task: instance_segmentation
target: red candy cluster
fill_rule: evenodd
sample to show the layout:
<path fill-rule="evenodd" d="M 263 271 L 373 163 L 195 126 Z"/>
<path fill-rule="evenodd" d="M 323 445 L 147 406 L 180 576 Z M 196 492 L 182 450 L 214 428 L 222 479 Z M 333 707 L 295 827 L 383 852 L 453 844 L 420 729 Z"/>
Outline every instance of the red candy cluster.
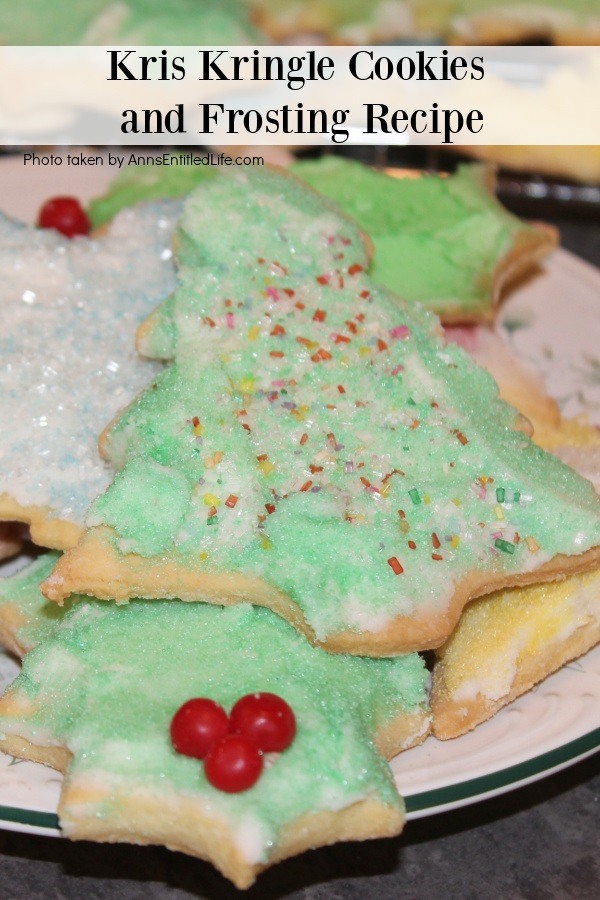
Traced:
<path fill-rule="evenodd" d="M 219 704 L 209 698 L 192 698 L 185 703 L 176 711 L 170 726 L 171 741 L 176 751 L 184 755 L 204 760 L 205 776 L 214 787 L 229 793 L 245 791 L 254 785 L 260 776 L 263 768 L 263 753 L 268 752 L 281 752 L 290 746 L 296 734 L 295 716 L 289 705 L 277 695 L 265 692 L 245 695 L 235 703 L 229 716 Z"/>

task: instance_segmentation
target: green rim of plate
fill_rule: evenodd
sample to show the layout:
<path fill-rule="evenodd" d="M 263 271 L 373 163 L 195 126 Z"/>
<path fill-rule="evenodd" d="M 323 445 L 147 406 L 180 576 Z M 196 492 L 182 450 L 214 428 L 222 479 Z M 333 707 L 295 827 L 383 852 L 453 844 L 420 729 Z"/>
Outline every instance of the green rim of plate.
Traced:
<path fill-rule="evenodd" d="M 470 799 L 484 799 L 485 795 L 511 785 L 516 788 L 523 781 L 564 766 L 600 749 L 600 727 L 566 744 L 524 762 L 490 774 L 444 787 L 406 797 L 406 807 L 409 814 L 460 802 Z M 8 822 L 55 831 L 59 829 L 58 815 L 51 813 L 14 807 L 0 806 L 0 822 Z"/>
<path fill-rule="evenodd" d="M 29 810 L 17 807 L 0 806 L 0 823 L 5 822 L 16 823 L 33 827 L 56 830 L 60 829 L 58 816 L 54 813 L 43 812 L 35 810 Z"/>
<path fill-rule="evenodd" d="M 509 786 L 516 788 L 524 781 L 565 766 L 600 749 L 600 727 L 582 736 L 543 754 L 493 773 L 440 788 L 404 797 L 408 814 L 458 803 L 470 799 L 485 799 L 485 796 Z"/>

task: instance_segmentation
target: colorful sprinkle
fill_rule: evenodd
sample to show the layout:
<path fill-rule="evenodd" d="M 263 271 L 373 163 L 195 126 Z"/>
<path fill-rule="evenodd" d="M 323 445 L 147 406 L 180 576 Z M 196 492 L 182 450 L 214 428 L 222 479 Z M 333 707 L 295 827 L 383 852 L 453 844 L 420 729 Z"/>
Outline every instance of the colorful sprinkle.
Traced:
<path fill-rule="evenodd" d="M 416 488 L 412 488 L 408 493 L 414 505 L 421 505 L 421 498 L 419 492 Z"/>
<path fill-rule="evenodd" d="M 404 570 L 398 559 L 394 556 L 387 560 L 388 564 L 392 569 L 395 575 L 403 574 Z"/>
<path fill-rule="evenodd" d="M 515 551 L 515 545 L 507 540 L 500 538 L 496 538 L 494 545 L 495 547 L 505 553 L 509 554 L 513 554 Z"/>
<path fill-rule="evenodd" d="M 311 356 L 311 360 L 316 363 L 323 361 L 332 359 L 331 353 L 323 348 L 319 348 L 317 352 Z"/>
<path fill-rule="evenodd" d="M 503 488 L 497 488 L 496 491 L 496 498 L 498 503 L 503 503 L 505 499 L 505 489 Z"/>
<path fill-rule="evenodd" d="M 389 330 L 390 337 L 393 339 L 406 339 L 410 333 L 410 329 L 405 325 L 399 325 Z"/>

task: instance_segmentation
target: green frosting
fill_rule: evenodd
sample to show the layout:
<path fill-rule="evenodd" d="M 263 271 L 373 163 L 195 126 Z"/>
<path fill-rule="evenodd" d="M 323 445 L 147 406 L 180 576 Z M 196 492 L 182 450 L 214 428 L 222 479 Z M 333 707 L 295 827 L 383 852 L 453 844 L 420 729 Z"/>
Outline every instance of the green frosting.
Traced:
<path fill-rule="evenodd" d="M 142 201 L 156 199 L 182 197 L 191 192 L 197 185 L 210 178 L 215 177 L 218 171 L 215 167 L 197 166 L 181 162 L 182 155 L 176 152 L 171 155 L 179 162 L 166 166 L 162 165 L 130 164 L 112 180 L 106 193 L 102 196 L 91 201 L 88 206 L 88 214 L 93 227 L 97 228 L 113 219 L 116 214 L 122 209 Z"/>
<path fill-rule="evenodd" d="M 150 557 L 170 557 L 200 574 L 230 570 L 259 577 L 285 592 L 298 604 L 319 639 L 341 630 L 380 631 L 396 616 L 442 615 L 461 579 L 474 570 L 503 577 L 536 568 L 557 553 L 578 554 L 600 542 L 599 504 L 591 485 L 512 428 L 515 411 L 498 399 L 496 383 L 458 347 L 445 345 L 436 337 L 437 320 L 376 286 L 363 271 L 368 262 L 359 230 L 298 181 L 271 170 L 243 169 L 209 182 L 188 198 L 179 232 L 179 288 L 163 312 L 171 325 L 174 360 L 163 376 L 125 412 L 109 438 L 109 451 L 122 468 L 114 484 L 93 506 L 89 524 L 112 526 L 116 548 Z M 157 348 L 147 333 L 144 349 L 166 355 L 163 327 Z M 88 592 L 85 580 L 73 589 Z"/>
<path fill-rule="evenodd" d="M 17 8 L 6 0 L 0 0 L 0 42 L 13 45 L 53 45 L 102 44 L 114 46 L 120 44 L 162 46 L 193 45 L 234 45 L 260 42 L 263 36 L 251 25 L 242 0 L 169 0 L 168 4 L 159 0 L 78 0 L 74 2 L 38 0 L 28 0 Z"/>
<path fill-rule="evenodd" d="M 321 193 L 336 202 L 343 212 L 353 217 L 373 241 L 374 253 L 369 270 L 374 280 L 400 294 L 407 301 L 418 301 L 442 316 L 467 319 L 490 314 L 496 269 L 513 247 L 516 238 L 536 231 L 503 208 L 485 185 L 485 167 L 476 164 L 460 166 L 456 173 L 447 177 L 423 175 L 417 178 L 395 178 L 357 162 L 331 155 L 315 161 L 300 161 L 290 167 L 294 173 Z M 199 184 L 215 176 L 218 170 L 186 164 L 166 167 L 130 166 L 113 180 L 106 195 L 90 203 L 89 211 L 95 227 L 109 220 L 123 207 L 143 200 L 186 195 Z"/>
<path fill-rule="evenodd" d="M 0 732 L 18 734 L 37 744 L 63 744 L 74 754 L 67 777 L 71 780 L 83 775 L 107 790 L 107 797 L 90 815 L 127 817 L 126 808 L 121 808 L 123 794 L 141 789 L 166 798 L 181 794 L 228 821 L 234 835 L 250 827 L 254 836 L 248 851 L 264 862 L 283 827 L 304 813 L 344 807 L 369 796 L 395 808 L 403 809 L 388 767 L 371 743 L 375 732 L 399 715 L 425 712 L 428 674 L 418 654 L 380 660 L 329 654 L 313 646 L 272 612 L 245 604 L 231 608 L 167 601 L 134 601 L 123 607 L 81 599 L 72 611 L 58 611 L 54 632 L 26 656 L 21 674 L 11 689 L 34 702 L 36 713 L 23 719 L 0 717 Z M 175 753 L 169 741 L 169 723 L 178 706 L 193 696 L 208 696 L 230 709 L 238 698 L 254 691 L 271 691 L 285 698 L 296 714 L 298 735 L 289 749 L 276 757 L 252 789 L 236 796 L 222 793 L 208 785 L 200 762 Z M 55 561 L 50 556 L 32 569 L 7 580 L 6 589 L 41 629 L 46 607 L 35 581 Z M 237 837 L 243 851 L 248 837 Z"/>
<path fill-rule="evenodd" d="M 71 607 L 73 602 L 69 601 L 62 607 L 47 602 L 39 590 L 40 583 L 49 576 L 61 554 L 52 552 L 43 555 L 12 576 L 0 579 L 0 622 L 7 607 L 16 607 L 23 618 L 23 624 L 15 631 L 19 645 L 25 649 L 30 650 L 49 636 Z"/>
<path fill-rule="evenodd" d="M 373 240 L 374 252 L 370 272 L 374 280 L 398 293 L 407 301 L 418 301 L 440 314 L 469 317 L 485 315 L 492 307 L 492 291 L 496 269 L 511 249 L 517 236 L 536 231 L 505 210 L 485 185 L 485 166 L 463 165 L 452 176 L 422 175 L 417 178 L 395 178 L 358 163 L 333 156 L 327 156 L 317 161 L 299 162 L 290 167 L 296 174 L 319 191 L 337 202 L 343 211 L 354 218 Z"/>

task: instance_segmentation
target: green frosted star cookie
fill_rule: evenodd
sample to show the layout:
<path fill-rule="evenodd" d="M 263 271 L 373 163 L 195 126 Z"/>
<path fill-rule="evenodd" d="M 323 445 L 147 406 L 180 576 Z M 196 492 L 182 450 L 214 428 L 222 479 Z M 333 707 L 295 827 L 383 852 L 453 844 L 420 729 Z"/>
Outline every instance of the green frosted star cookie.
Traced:
<path fill-rule="evenodd" d="M 385 759 L 423 739 L 428 729 L 427 689 L 428 673 L 417 655 L 380 660 L 334 655 L 313 647 L 277 615 L 245 603 L 229 610 L 204 604 L 134 601 L 125 607 L 81 600 L 68 612 L 44 601 L 36 584 L 53 566 L 53 557 L 45 557 L 27 571 L 2 582 L 0 621 L 21 649 L 29 649 L 20 675 L 0 703 L 0 747 L 18 756 L 42 762 L 66 772 L 58 814 L 64 834 L 73 838 L 160 844 L 208 859 L 240 887 L 247 887 L 265 866 L 309 848 L 342 840 L 393 835 L 401 830 L 405 811 Z M 182 704 L 193 697 L 209 697 L 229 711 L 239 698 L 257 692 L 276 693 L 294 710 L 296 734 L 287 750 L 265 754 L 263 771 L 255 785 L 240 793 L 229 793 L 211 786 L 201 761 L 174 751 L 169 735 L 171 719 Z"/>
<path fill-rule="evenodd" d="M 461 166 L 456 173 L 447 177 L 423 174 L 416 178 L 395 178 L 355 162 L 332 156 L 311 162 L 299 162 L 292 166 L 292 171 L 323 194 L 337 202 L 343 211 L 354 218 L 373 241 L 374 253 L 369 272 L 374 280 L 394 291 L 410 302 L 417 301 L 438 313 L 444 322 L 472 322 L 492 319 L 502 291 L 506 284 L 530 269 L 556 245 L 556 236 L 550 227 L 526 225 L 502 207 L 493 194 L 494 177 L 491 169 L 476 165 Z"/>

